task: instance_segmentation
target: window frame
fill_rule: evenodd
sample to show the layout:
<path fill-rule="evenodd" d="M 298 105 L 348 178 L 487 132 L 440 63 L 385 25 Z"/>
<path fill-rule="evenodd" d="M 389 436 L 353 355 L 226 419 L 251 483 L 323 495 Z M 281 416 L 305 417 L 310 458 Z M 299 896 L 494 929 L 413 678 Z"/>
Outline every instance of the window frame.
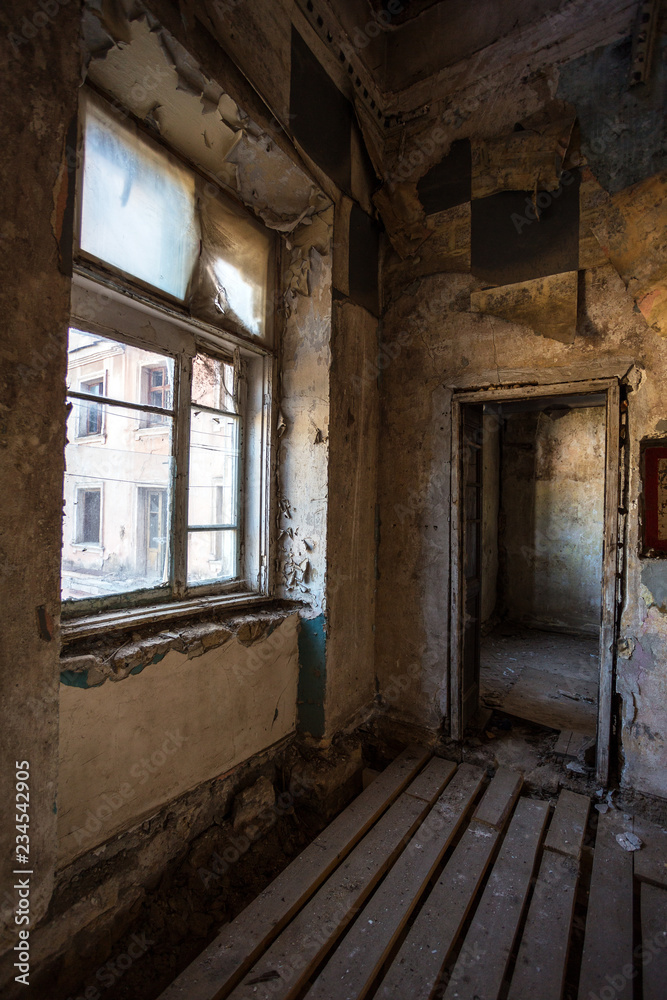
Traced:
<path fill-rule="evenodd" d="M 97 396 L 102 397 L 105 395 L 106 385 L 106 371 L 103 369 L 102 373 L 90 375 L 84 379 L 79 379 L 78 384 L 78 392 L 85 395 L 87 398 Z M 86 430 L 82 430 L 82 423 L 83 411 L 80 415 L 79 423 L 76 434 L 76 439 L 100 439 L 104 437 L 105 429 L 104 411 L 101 404 L 97 404 L 98 423 L 99 425 L 95 431 Z M 97 394 L 88 392 L 90 384 L 100 384 L 102 388 L 101 392 Z M 90 410 L 85 410 L 85 420 L 87 425 L 90 415 Z"/>
<path fill-rule="evenodd" d="M 171 498 L 168 584 L 103 597 L 62 600 L 63 621 L 82 620 L 104 613 L 105 621 L 134 609 L 145 608 L 147 618 L 156 608 L 202 602 L 238 605 L 240 597 L 251 601 L 268 598 L 272 587 L 270 550 L 274 540 L 270 528 L 275 501 L 272 471 L 275 466 L 275 451 L 273 395 L 277 362 L 272 305 L 278 295 L 278 241 L 273 233 L 265 299 L 266 317 L 263 337 L 241 332 L 221 317 L 216 326 L 190 314 L 183 302 L 83 252 L 79 244 L 81 211 L 83 156 L 78 158 L 74 229 L 71 326 L 125 344 L 171 357 L 174 362 L 172 393 L 173 419 Z M 187 585 L 189 435 L 190 429 L 192 359 L 199 351 L 234 365 L 239 384 L 239 463 L 238 486 L 237 576 L 233 580 Z M 188 169 L 210 179 L 195 166 L 159 140 L 129 113 L 125 115 L 170 156 L 182 161 Z M 68 390 L 68 396 L 91 398 L 100 404 L 125 405 L 122 401 Z M 252 218 L 252 214 L 218 183 L 219 193 Z M 79 150 L 85 126 L 85 100 L 79 118 Z M 146 433 L 164 425 L 147 423 L 139 432 Z M 251 419 L 253 424 L 250 442 L 245 427 Z M 148 404 L 131 404 L 144 410 Z"/>
<path fill-rule="evenodd" d="M 271 305 L 280 299 L 280 287 L 278 262 L 279 246 L 276 234 L 238 198 L 237 194 L 216 177 L 164 141 L 162 136 L 92 81 L 88 80 L 80 89 L 77 140 L 76 177 L 72 246 L 73 250 L 73 270 L 94 277 L 104 283 L 110 281 L 114 287 L 146 301 L 165 306 L 176 315 L 249 345 L 257 345 L 271 353 L 276 353 L 277 326 Z M 90 100 L 103 104 L 110 116 L 133 125 L 143 137 L 206 184 L 215 187 L 217 197 L 228 204 L 235 213 L 241 213 L 269 232 L 271 240 L 265 299 L 265 328 L 262 335 L 254 335 L 238 327 L 221 314 L 215 324 L 191 314 L 186 301 L 147 282 L 81 248 L 80 240 L 82 217 L 83 171 L 85 163 L 85 129 L 86 103 Z"/>
<path fill-rule="evenodd" d="M 75 515 L 75 538 L 71 544 L 77 548 L 84 550 L 93 549 L 98 550 L 102 550 L 104 546 L 103 541 L 103 529 L 104 497 L 103 481 L 97 486 L 74 484 L 73 493 L 75 495 L 77 508 Z M 86 541 L 79 538 L 84 522 L 85 514 L 79 510 L 80 497 L 88 493 L 95 493 L 99 494 L 99 513 L 98 536 L 97 541 Z"/>
<path fill-rule="evenodd" d="M 275 382 L 276 360 L 273 351 L 259 345 L 234 347 L 242 368 L 255 368 L 254 376 L 239 374 L 240 445 L 239 504 L 239 575 L 234 580 L 196 585 L 187 585 L 189 439 L 191 400 L 191 364 L 196 354 L 203 353 L 226 362 L 235 361 L 231 345 L 217 328 L 206 328 L 199 320 L 195 325 L 149 302 L 132 299 L 108 282 L 103 285 L 75 265 L 70 326 L 125 344 L 171 357 L 174 362 L 174 388 L 172 462 L 169 570 L 169 582 L 163 586 L 94 598 L 66 599 L 61 604 L 64 619 L 85 618 L 103 611 L 122 613 L 128 609 L 219 598 L 221 604 L 231 599 L 235 604 L 239 596 L 266 599 L 273 583 L 270 577 L 271 513 L 274 502 L 271 473 L 275 460 L 275 445 L 273 432 L 273 386 Z M 258 519 L 253 540 L 258 547 L 256 580 L 249 572 L 248 535 L 249 493 L 255 489 Z M 259 475 L 250 475 L 246 428 L 249 417 L 260 426 L 253 448 L 259 452 Z M 93 396 L 96 401 L 142 410 L 146 404 L 129 403 L 106 396 Z M 249 408 L 243 397 L 252 394 L 259 403 Z M 148 324 L 156 337 L 148 339 L 145 332 Z M 68 395 L 77 398 L 84 395 L 73 389 Z M 140 434 L 152 428 L 139 428 Z"/>

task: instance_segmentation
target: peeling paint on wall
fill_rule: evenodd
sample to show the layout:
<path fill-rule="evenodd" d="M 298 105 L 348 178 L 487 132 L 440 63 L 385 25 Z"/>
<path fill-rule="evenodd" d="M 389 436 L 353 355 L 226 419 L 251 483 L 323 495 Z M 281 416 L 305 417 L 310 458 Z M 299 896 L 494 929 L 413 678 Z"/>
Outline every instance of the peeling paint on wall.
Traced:
<path fill-rule="evenodd" d="M 521 129 L 507 136 L 490 139 L 477 139 L 472 142 L 472 198 L 482 198 L 504 191 L 556 191 L 561 181 L 562 164 L 569 145 L 574 121 L 574 114 L 551 121 L 548 115 L 543 113 L 521 123 Z"/>
<path fill-rule="evenodd" d="M 90 674 L 71 672 L 67 682 L 61 685 L 60 712 L 60 770 L 58 823 L 61 865 L 135 823 L 175 797 L 220 774 L 292 732 L 296 722 L 298 659 L 297 632 L 299 616 L 293 612 L 268 635 L 268 629 L 251 644 L 243 644 L 238 635 L 190 660 L 185 650 L 169 649 L 154 666 L 140 666 L 128 683 L 89 686 Z"/>
<path fill-rule="evenodd" d="M 330 201 L 304 172 L 279 148 L 273 137 L 256 124 L 219 85 L 198 66 L 184 47 L 153 19 L 141 3 L 135 3 L 130 14 L 122 18 L 128 40 L 120 47 L 115 41 L 107 47 L 97 48 L 99 23 L 95 17 L 84 20 L 84 57 L 89 78 L 114 96 L 121 109 L 128 108 L 172 146 L 201 167 L 224 188 L 232 191 L 272 229 L 289 233 L 305 220 L 326 208 Z"/>
<path fill-rule="evenodd" d="M 611 262 L 619 273 L 649 325 L 662 336 L 667 336 L 667 170 L 618 193 L 601 204 L 591 228 Z"/>

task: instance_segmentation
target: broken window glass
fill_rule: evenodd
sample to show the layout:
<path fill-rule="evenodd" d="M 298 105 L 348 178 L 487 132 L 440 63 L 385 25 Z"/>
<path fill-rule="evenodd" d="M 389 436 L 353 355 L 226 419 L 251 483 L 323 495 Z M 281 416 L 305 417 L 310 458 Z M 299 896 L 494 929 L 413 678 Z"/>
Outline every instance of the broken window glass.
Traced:
<path fill-rule="evenodd" d="M 222 196 L 211 192 L 211 185 L 199 184 L 198 207 L 202 237 L 202 248 L 190 302 L 192 313 L 218 325 L 222 321 L 239 331 L 263 338 L 266 333 L 267 292 L 270 270 L 271 237 L 269 232 L 241 209 Z"/>
<path fill-rule="evenodd" d="M 237 407 L 234 365 L 231 361 L 225 361 L 206 354 L 199 353 L 193 358 L 192 369 L 192 403 L 207 406 L 229 412 L 237 412 Z"/>
<path fill-rule="evenodd" d="M 90 331 L 82 318 L 69 331 L 67 389 L 69 406 L 62 569 L 63 597 L 95 609 L 188 595 L 188 589 L 233 581 L 240 586 L 267 587 L 260 565 L 266 521 L 262 489 L 269 446 L 269 423 L 263 420 L 271 380 L 264 362 L 271 326 L 267 319 L 268 288 L 273 274 L 274 234 L 211 183 L 205 181 L 95 94 L 84 96 L 83 160 L 79 176 L 79 261 L 87 266 L 75 275 L 74 315 L 92 315 Z M 246 339 L 214 333 L 218 356 L 195 352 L 203 323 L 187 322 L 184 313 Z M 182 302 L 184 309 L 153 308 L 148 286 Z M 108 285 L 110 272 L 119 278 L 104 298 L 114 304 L 107 314 L 89 286 Z M 243 415 L 248 427 L 248 465 L 243 455 Z M 179 390 L 187 379 L 191 360 L 191 394 Z M 254 346 L 248 342 L 251 336 L 265 342 Z M 156 351 L 136 345 L 158 344 Z M 110 337 L 93 331 L 112 329 Z"/>

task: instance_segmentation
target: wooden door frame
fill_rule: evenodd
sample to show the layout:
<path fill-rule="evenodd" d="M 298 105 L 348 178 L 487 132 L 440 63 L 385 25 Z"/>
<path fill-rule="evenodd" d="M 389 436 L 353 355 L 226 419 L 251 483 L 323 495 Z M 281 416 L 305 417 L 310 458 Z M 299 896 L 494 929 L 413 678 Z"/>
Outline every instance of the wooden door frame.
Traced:
<path fill-rule="evenodd" d="M 565 383 L 454 391 L 452 399 L 451 515 L 450 519 L 451 561 L 450 586 L 450 717 L 452 738 L 460 741 L 462 737 L 462 627 L 462 545 L 463 541 L 461 492 L 462 438 L 462 405 L 557 396 L 597 394 L 603 392 L 606 398 L 604 537 L 602 576 L 602 613 L 601 620 L 596 765 L 596 781 L 606 786 L 609 779 L 613 688 L 616 655 L 618 537 L 619 491 L 621 454 L 620 449 L 620 386 L 617 377 Z"/>

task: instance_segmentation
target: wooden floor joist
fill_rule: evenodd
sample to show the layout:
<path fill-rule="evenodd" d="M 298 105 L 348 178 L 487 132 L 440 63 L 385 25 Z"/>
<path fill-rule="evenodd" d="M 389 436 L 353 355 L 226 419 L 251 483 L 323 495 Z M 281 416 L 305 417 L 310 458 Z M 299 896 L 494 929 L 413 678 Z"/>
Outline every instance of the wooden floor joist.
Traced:
<path fill-rule="evenodd" d="M 424 888 L 447 849 L 470 807 L 482 784 L 484 775 L 480 768 L 463 763 L 426 818 L 406 849 L 398 859 L 380 887 L 359 915 L 344 940 L 307 994 L 307 1000 L 338 1000 L 351 995 L 362 999 L 368 992 L 386 956 L 418 901 Z"/>
<path fill-rule="evenodd" d="M 534 888 L 512 979 L 508 1000 L 531 1000 L 539 996 L 541 1000 L 561 1000 L 564 988 L 581 855 L 590 805 L 589 798 L 562 790 L 549 827 L 538 877 Z"/>
<path fill-rule="evenodd" d="M 499 840 L 500 833 L 520 791 L 522 781 L 521 776 L 500 768 L 486 792 L 465 833 L 425 903 L 378 990 L 377 997 L 383 1000 L 403 1000 L 407 997 L 429 997 L 453 948 Z M 486 817 L 484 822 L 480 822 L 480 816 Z"/>
<path fill-rule="evenodd" d="M 599 997 L 602 990 L 606 996 L 613 989 L 614 1000 L 633 1000 L 633 853 L 623 850 L 615 836 L 628 830 L 628 824 L 616 811 L 599 816 L 595 846 L 578 995 L 579 1000 L 590 1000 L 591 995 Z"/>
<path fill-rule="evenodd" d="M 453 970 L 444 996 L 446 1000 L 496 1000 L 500 993 L 528 893 L 538 850 L 549 812 L 548 803 L 522 797 L 517 804 L 508 831 Z"/>
<path fill-rule="evenodd" d="M 667 990 L 667 890 L 647 883 L 641 883 L 641 920 L 642 952 L 640 956 L 643 984 L 643 1000 L 664 1000 Z"/>
<path fill-rule="evenodd" d="M 612 810 L 589 824 L 590 799 L 563 789 L 553 804 L 522 794 L 522 775 L 500 767 L 489 782 L 481 768 L 468 764 L 459 765 L 412 747 L 377 777 L 283 873 L 220 934 L 162 995 L 161 1000 L 436 1000 L 561 1000 L 568 990 L 583 1000 L 664 1000 L 667 977 L 667 856 L 662 828 Z M 586 909 L 583 945 L 572 948 L 575 905 Z M 622 832 L 633 832 L 644 841 L 640 851 L 628 852 L 616 838 Z M 641 917 L 641 948 L 637 948 L 633 908 L 636 900 Z"/>
<path fill-rule="evenodd" d="M 395 802 L 260 958 L 230 995 L 231 1000 L 288 1000 L 296 994 L 311 972 L 332 947 L 361 908 L 374 888 L 399 855 L 456 768 L 455 764 L 435 758 L 427 766 L 426 771 L 439 777 L 435 782 L 418 778 L 420 795 L 409 795 L 409 787 Z M 430 787 L 430 799 L 421 798 L 423 785 Z"/>
<path fill-rule="evenodd" d="M 360 795 L 232 922 L 224 927 L 221 932 L 205 950 L 161 995 L 160 1000 L 216 1000 L 232 987 L 297 911 L 404 789 L 431 755 L 421 747 L 409 747 Z"/>

